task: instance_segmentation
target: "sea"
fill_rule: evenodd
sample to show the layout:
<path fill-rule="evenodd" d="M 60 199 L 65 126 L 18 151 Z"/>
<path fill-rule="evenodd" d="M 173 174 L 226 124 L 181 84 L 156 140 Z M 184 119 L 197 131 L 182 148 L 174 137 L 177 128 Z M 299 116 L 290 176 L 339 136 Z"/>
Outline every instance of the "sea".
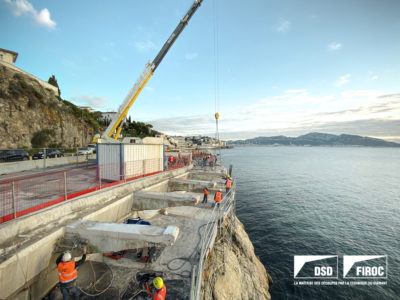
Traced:
<path fill-rule="evenodd" d="M 222 162 L 226 166 L 232 165 L 232 175 L 237 184 L 236 201 L 236 214 L 243 224 L 255 248 L 255 252 L 273 279 L 270 292 L 273 299 L 400 299 L 400 148 L 338 147 L 236 146 L 221 151 Z M 322 277 L 320 271 L 317 278 L 300 279 L 294 277 L 294 257 L 317 256 L 334 256 L 334 258 L 323 261 L 320 266 L 332 267 L 334 279 Z M 343 272 L 344 256 L 382 256 L 379 258 L 357 263 L 357 266 L 383 267 L 384 278 L 360 278 L 360 272 L 355 279 L 345 278 Z M 300 277 L 315 277 L 316 271 L 312 267 Z M 314 261 L 314 266 L 318 266 L 318 261 Z"/>

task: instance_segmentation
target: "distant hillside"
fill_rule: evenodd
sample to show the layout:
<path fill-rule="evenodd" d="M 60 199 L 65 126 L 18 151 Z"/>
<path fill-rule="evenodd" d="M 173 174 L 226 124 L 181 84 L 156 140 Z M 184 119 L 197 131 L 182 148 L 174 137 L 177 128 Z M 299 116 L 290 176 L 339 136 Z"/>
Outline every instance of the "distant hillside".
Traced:
<path fill-rule="evenodd" d="M 314 132 L 308 134 L 293 138 L 294 137 L 279 136 L 265 137 L 258 137 L 251 139 L 242 140 L 234 141 L 229 141 L 228 144 L 249 144 L 272 145 L 284 145 L 307 146 L 357 146 L 380 147 L 400 147 L 400 144 L 392 142 L 388 142 L 381 139 L 351 135 L 343 134 L 339 135 L 327 134 Z"/>

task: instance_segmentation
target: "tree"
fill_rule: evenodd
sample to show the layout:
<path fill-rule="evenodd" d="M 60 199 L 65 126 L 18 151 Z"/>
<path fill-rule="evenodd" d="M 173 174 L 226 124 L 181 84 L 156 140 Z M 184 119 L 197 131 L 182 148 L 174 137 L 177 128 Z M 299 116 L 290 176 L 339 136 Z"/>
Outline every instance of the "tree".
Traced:
<path fill-rule="evenodd" d="M 33 148 L 38 148 L 47 147 L 48 145 L 51 141 L 52 137 L 54 137 L 55 133 L 53 129 L 50 129 L 46 128 L 48 129 L 43 129 L 34 133 L 32 139 L 31 138 L 31 143 Z"/>
<path fill-rule="evenodd" d="M 58 88 L 59 97 L 60 95 L 61 97 L 61 92 L 59 87 L 58 85 L 57 78 L 56 80 L 55 75 L 53 75 L 48 79 L 48 83 Z"/>

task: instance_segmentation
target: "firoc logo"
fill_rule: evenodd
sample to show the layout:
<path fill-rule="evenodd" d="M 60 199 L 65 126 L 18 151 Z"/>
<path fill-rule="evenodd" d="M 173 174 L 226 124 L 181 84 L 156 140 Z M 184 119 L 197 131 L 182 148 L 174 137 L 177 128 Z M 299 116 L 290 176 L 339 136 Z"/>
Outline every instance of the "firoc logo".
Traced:
<path fill-rule="evenodd" d="M 320 278 L 327 279 L 338 278 L 338 255 L 295 255 L 294 258 L 294 278 Z"/>
<path fill-rule="evenodd" d="M 373 256 L 369 255 L 357 256 L 343 255 L 343 278 L 378 278 L 387 279 L 387 255 L 377 255 Z"/>

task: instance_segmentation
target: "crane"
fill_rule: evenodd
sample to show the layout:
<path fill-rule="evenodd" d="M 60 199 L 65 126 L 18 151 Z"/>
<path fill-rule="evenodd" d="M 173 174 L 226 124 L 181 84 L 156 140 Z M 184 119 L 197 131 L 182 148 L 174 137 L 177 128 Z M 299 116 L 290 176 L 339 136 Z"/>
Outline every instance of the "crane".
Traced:
<path fill-rule="evenodd" d="M 103 141 L 108 142 L 117 142 L 119 136 L 121 132 L 124 123 L 127 117 L 129 109 L 135 101 L 146 84 L 154 73 L 157 68 L 173 44 L 179 36 L 201 4 L 203 0 L 195 0 L 183 18 L 182 18 L 177 26 L 152 62 L 147 62 L 143 71 L 119 107 L 118 112 L 113 116 L 110 124 L 100 137 L 97 134 L 93 140 L 95 143 Z"/>

